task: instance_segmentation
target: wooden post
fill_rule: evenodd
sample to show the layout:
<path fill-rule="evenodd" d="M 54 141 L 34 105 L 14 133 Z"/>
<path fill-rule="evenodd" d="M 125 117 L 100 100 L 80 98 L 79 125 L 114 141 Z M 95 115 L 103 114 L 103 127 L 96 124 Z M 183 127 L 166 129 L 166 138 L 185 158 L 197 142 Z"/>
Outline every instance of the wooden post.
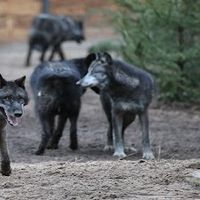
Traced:
<path fill-rule="evenodd" d="M 49 13 L 49 0 L 43 0 L 42 3 L 42 13 Z"/>

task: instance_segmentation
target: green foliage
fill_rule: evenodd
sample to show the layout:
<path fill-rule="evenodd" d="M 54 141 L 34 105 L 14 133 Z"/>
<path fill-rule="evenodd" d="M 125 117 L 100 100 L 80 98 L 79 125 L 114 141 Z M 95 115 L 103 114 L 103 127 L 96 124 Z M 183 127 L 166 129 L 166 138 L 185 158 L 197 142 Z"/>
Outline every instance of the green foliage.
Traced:
<path fill-rule="evenodd" d="M 115 42 L 117 41 L 112 40 L 109 40 L 100 42 L 96 45 L 94 45 L 89 48 L 89 53 L 103 51 L 115 51 L 116 53 L 120 53 L 121 47 L 120 43 Z"/>
<path fill-rule="evenodd" d="M 200 0 L 112 0 L 117 4 L 118 8 L 113 14 L 113 22 L 117 32 L 119 33 L 123 40 L 121 44 L 118 44 L 117 52 L 127 61 L 150 71 L 156 76 L 160 89 L 160 99 L 166 102 L 180 101 L 183 102 L 200 102 L 200 48 Z M 101 50 L 115 50 L 111 44 L 109 49 L 109 43 L 106 49 L 104 49 L 105 45 L 100 48 Z"/>

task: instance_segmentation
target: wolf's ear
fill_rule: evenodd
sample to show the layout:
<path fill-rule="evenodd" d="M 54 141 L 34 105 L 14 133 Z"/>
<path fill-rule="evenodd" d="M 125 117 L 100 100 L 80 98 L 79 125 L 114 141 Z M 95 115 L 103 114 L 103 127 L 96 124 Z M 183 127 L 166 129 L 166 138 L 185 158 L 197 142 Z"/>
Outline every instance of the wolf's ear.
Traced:
<path fill-rule="evenodd" d="M 110 54 L 106 52 L 103 53 L 103 57 L 104 57 L 106 62 L 107 62 L 110 66 L 113 62 L 112 58 Z"/>
<path fill-rule="evenodd" d="M 24 89 L 25 89 L 25 82 L 26 76 L 24 76 L 20 78 L 15 80 L 14 82 L 20 87 Z"/>
<path fill-rule="evenodd" d="M 87 57 L 86 57 L 84 62 L 85 62 L 87 68 L 89 68 L 90 64 L 96 59 L 96 54 L 94 53 L 89 54 Z"/>
<path fill-rule="evenodd" d="M 1 74 L 0 75 L 0 88 L 1 88 L 6 85 L 7 81 L 3 78 Z"/>

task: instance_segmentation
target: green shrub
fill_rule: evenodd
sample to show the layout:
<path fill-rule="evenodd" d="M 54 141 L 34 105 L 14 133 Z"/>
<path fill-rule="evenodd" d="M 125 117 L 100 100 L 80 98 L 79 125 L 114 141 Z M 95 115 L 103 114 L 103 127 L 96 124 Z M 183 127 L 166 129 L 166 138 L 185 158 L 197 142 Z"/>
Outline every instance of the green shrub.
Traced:
<path fill-rule="evenodd" d="M 93 50 L 103 50 L 116 51 L 127 61 L 143 68 L 153 73 L 155 76 L 159 85 L 160 91 L 160 99 L 166 102 L 172 102 L 176 101 L 183 102 L 200 102 L 200 29 L 200 0 L 113 0 L 118 7 L 112 14 L 112 21 L 117 32 L 122 39 L 120 43 L 115 42 L 115 46 L 111 43 L 100 44 L 100 46 L 93 47 Z"/>

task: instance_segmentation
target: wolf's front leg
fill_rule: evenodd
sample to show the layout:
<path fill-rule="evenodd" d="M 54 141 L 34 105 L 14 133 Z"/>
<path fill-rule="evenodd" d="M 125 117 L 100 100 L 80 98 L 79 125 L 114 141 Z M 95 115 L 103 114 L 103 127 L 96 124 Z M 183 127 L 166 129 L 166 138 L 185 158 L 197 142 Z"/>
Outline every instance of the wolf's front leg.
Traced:
<path fill-rule="evenodd" d="M 115 151 L 114 152 L 114 156 L 116 156 L 120 158 L 122 158 L 126 156 L 126 154 L 124 152 L 124 147 L 122 133 L 123 120 L 123 116 L 119 113 L 114 111 L 112 113 L 112 118 L 113 134 L 113 138 Z"/>
<path fill-rule="evenodd" d="M 109 151 L 113 150 L 113 137 L 112 133 L 113 135 L 112 122 L 109 121 L 109 126 L 107 132 L 107 142 L 104 148 L 104 151 Z"/>
<path fill-rule="evenodd" d="M 148 116 L 148 112 L 146 109 L 146 111 L 140 114 L 139 115 L 139 119 L 141 127 L 142 135 L 143 152 L 143 159 L 150 160 L 154 159 L 154 156 L 150 146 L 149 131 L 149 123 Z"/>
<path fill-rule="evenodd" d="M 32 53 L 32 49 L 33 49 L 31 44 L 29 44 L 28 54 L 26 60 L 25 66 L 28 67 L 30 65 L 30 61 Z"/>
<path fill-rule="evenodd" d="M 9 156 L 8 150 L 7 146 L 6 133 L 5 127 L 0 127 L 1 128 L 0 131 L 0 142 L 1 158 L 1 171 L 2 175 L 9 176 L 11 173 L 10 161 Z"/>

